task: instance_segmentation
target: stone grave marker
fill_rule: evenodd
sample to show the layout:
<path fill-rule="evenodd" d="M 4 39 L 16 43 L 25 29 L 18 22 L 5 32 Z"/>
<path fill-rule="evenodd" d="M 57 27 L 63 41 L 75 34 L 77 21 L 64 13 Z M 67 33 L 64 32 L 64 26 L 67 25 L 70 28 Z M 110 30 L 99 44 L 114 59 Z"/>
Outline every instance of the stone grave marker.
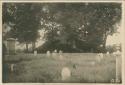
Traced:
<path fill-rule="evenodd" d="M 15 54 L 16 52 L 16 39 L 12 38 L 8 38 L 7 41 L 7 47 L 6 45 L 7 49 L 7 53 L 10 54 Z"/>
<path fill-rule="evenodd" d="M 70 78 L 71 76 L 71 72 L 69 68 L 67 67 L 63 67 L 61 73 L 61 78 L 62 80 L 66 80 Z"/>
<path fill-rule="evenodd" d="M 55 58 L 56 58 L 57 54 L 57 50 L 55 49 L 53 53 L 52 51 L 52 57 Z"/>
<path fill-rule="evenodd" d="M 108 55 L 109 55 L 109 52 L 105 53 Z"/>
<path fill-rule="evenodd" d="M 55 48 L 54 52 L 57 53 L 57 50 Z"/>
<path fill-rule="evenodd" d="M 116 56 L 117 54 L 118 56 L 122 54 L 121 53 L 118 49 L 116 52 Z"/>
<path fill-rule="evenodd" d="M 116 54 L 116 82 L 119 83 L 121 78 L 121 67 L 122 63 L 121 65 L 122 60 L 121 59 L 121 55 L 119 55 L 119 51 L 117 56 Z"/>
<path fill-rule="evenodd" d="M 101 61 L 103 58 L 103 53 L 99 53 L 99 55 L 98 53 L 96 57 L 97 61 L 97 62 L 101 62 Z"/>
<path fill-rule="evenodd" d="M 60 49 L 59 52 L 59 59 L 62 60 L 63 60 L 63 56 L 64 58 L 63 53 Z"/>
<path fill-rule="evenodd" d="M 11 64 L 10 67 L 11 72 L 15 71 L 14 70 L 14 68 L 15 64 Z"/>
<path fill-rule="evenodd" d="M 51 54 L 50 51 L 47 51 L 46 55 L 48 56 L 46 57 L 50 57 Z"/>
<path fill-rule="evenodd" d="M 59 50 L 59 54 L 62 54 L 63 53 L 62 50 Z"/>
<path fill-rule="evenodd" d="M 37 50 L 34 51 L 34 56 L 38 55 L 37 54 Z"/>
<path fill-rule="evenodd" d="M 117 56 L 121 55 L 121 53 L 118 49 L 116 52 L 113 52 L 113 55 L 119 55 Z"/>

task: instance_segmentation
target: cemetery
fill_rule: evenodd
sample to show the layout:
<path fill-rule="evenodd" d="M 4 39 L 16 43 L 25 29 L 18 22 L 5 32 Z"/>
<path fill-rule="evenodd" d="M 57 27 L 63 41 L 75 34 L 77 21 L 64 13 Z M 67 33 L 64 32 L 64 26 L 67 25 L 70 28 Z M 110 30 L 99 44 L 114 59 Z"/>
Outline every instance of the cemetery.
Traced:
<path fill-rule="evenodd" d="M 2 50 L 3 54 L 2 59 L 2 72 L 3 70 L 2 81 L 4 83 L 99 83 L 122 84 L 122 47 L 120 39 L 120 33 L 119 29 L 121 29 L 121 3 L 52 3 L 50 4 L 46 3 L 42 4 L 34 3 L 26 3 L 22 4 L 12 3 L 7 3 L 2 5 L 4 10 L 2 19 L 3 21 L 3 42 Z"/>
<path fill-rule="evenodd" d="M 47 56 L 46 54 L 36 54 L 38 55 L 30 54 L 20 54 L 13 56 L 8 56 L 7 60 L 10 67 L 10 71 L 8 75 L 8 82 L 30 82 L 49 83 L 47 82 L 54 83 L 58 83 L 63 82 L 61 83 L 70 82 L 74 82 L 79 83 L 77 82 L 86 83 L 98 83 L 96 82 L 103 83 L 116 83 L 111 81 L 113 78 L 115 82 L 116 77 L 116 75 L 119 80 L 118 83 L 120 83 L 121 75 L 120 69 L 121 67 L 119 63 L 116 67 L 116 58 L 115 55 L 111 54 L 112 55 L 103 54 L 104 58 L 100 60 L 100 63 L 95 57 L 99 54 L 91 53 L 71 53 L 73 54 L 67 53 L 63 53 L 63 60 L 59 60 L 59 54 L 57 54 L 58 56 L 57 56 L 53 58 L 52 56 L 48 57 Z M 15 60 L 15 59 L 19 61 L 14 64 L 9 61 L 11 61 Z M 118 73 L 116 73 L 116 69 L 117 67 Z M 120 61 L 117 62 L 120 63 Z M 75 68 L 74 66 L 75 64 Z M 10 58 L 12 59 L 9 59 Z"/>

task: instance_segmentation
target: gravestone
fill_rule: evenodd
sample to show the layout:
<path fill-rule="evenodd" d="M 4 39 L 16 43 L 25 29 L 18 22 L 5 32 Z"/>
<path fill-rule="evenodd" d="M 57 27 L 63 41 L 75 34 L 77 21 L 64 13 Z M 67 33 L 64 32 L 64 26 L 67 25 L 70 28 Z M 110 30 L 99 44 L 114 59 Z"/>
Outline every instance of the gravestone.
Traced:
<path fill-rule="evenodd" d="M 6 45 L 7 49 L 7 53 L 10 54 L 15 54 L 16 52 L 16 47 L 15 42 L 16 44 L 16 39 L 12 38 L 8 38 L 7 41 L 7 47 Z"/>
<path fill-rule="evenodd" d="M 121 61 L 121 57 L 120 53 L 121 55 L 120 51 L 117 51 L 115 55 L 116 55 L 116 82 L 119 83 L 121 79 L 121 69 L 122 63 L 121 65 L 122 59 Z"/>
<path fill-rule="evenodd" d="M 70 78 L 71 76 L 71 72 L 69 68 L 67 67 L 63 67 L 62 71 L 61 72 L 61 76 L 62 80 L 66 80 Z"/>
<path fill-rule="evenodd" d="M 50 51 L 47 51 L 46 55 L 47 53 L 47 57 L 50 57 L 51 54 Z"/>
<path fill-rule="evenodd" d="M 103 58 L 103 53 L 100 53 L 99 55 L 101 58 L 102 60 Z"/>
<path fill-rule="evenodd" d="M 121 53 L 118 49 L 116 52 L 116 56 L 117 54 L 118 56 L 122 54 Z"/>
<path fill-rule="evenodd" d="M 113 55 L 117 55 L 117 56 L 121 55 L 121 53 L 118 49 L 116 52 L 113 52 Z"/>
<path fill-rule="evenodd" d="M 34 56 L 37 56 L 37 50 L 34 51 Z"/>
<path fill-rule="evenodd" d="M 101 59 L 98 55 L 96 58 L 97 62 L 100 62 L 101 60 Z"/>
<path fill-rule="evenodd" d="M 109 52 L 105 53 L 108 55 L 109 55 Z"/>
<path fill-rule="evenodd" d="M 63 53 L 62 50 L 59 50 L 59 54 L 62 54 Z"/>
<path fill-rule="evenodd" d="M 57 53 L 57 50 L 55 48 L 54 52 Z"/>
<path fill-rule="evenodd" d="M 122 71 L 121 70 L 122 62 L 122 58 L 120 50 L 120 45 L 118 43 L 116 46 L 117 51 L 114 53 L 116 57 L 116 81 L 115 79 L 116 83 L 120 83 L 121 79 L 122 79 L 121 76 Z"/>
<path fill-rule="evenodd" d="M 15 71 L 14 70 L 14 68 L 15 64 L 11 64 L 10 67 L 11 72 Z"/>
<path fill-rule="evenodd" d="M 63 55 L 60 54 L 59 57 L 60 60 L 63 60 Z"/>
<path fill-rule="evenodd" d="M 101 61 L 103 58 L 103 53 L 98 53 L 100 54 L 97 54 L 96 58 L 98 62 L 102 62 Z"/>
<path fill-rule="evenodd" d="M 63 54 L 62 50 L 59 50 L 59 59 L 62 60 L 63 60 Z"/>
<path fill-rule="evenodd" d="M 55 58 L 56 58 L 57 54 L 57 50 L 55 49 L 53 53 L 52 51 L 52 57 Z"/>

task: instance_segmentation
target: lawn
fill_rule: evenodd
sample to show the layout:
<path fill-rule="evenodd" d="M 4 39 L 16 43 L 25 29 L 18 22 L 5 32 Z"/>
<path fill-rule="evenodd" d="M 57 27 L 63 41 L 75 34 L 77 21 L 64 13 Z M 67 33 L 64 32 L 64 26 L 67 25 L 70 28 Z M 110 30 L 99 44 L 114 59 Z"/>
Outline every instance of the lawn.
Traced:
<path fill-rule="evenodd" d="M 115 79 L 116 69 L 115 71 L 116 63 L 115 56 L 111 55 L 113 54 L 106 55 L 108 54 L 104 54 L 104 58 L 100 61 L 102 62 L 98 62 L 96 58 L 97 54 L 95 53 L 63 53 L 64 58 L 63 59 L 62 61 L 61 59 L 60 61 L 58 53 L 56 56 L 52 57 L 53 56 L 47 57 L 46 54 L 39 54 L 36 56 L 35 56 L 32 54 L 21 54 L 6 56 L 6 62 L 5 62 L 8 66 L 9 68 L 10 64 L 15 63 L 14 72 L 11 72 L 10 69 L 8 70 L 7 79 L 5 82 L 16 82 L 24 83 L 22 82 L 46 83 L 63 83 L 67 82 L 74 83 L 110 83 L 112 79 Z M 70 79 L 63 81 L 61 79 L 61 71 L 63 67 L 68 67 L 71 71 L 71 75 Z M 72 68 L 75 64 L 76 68 Z"/>

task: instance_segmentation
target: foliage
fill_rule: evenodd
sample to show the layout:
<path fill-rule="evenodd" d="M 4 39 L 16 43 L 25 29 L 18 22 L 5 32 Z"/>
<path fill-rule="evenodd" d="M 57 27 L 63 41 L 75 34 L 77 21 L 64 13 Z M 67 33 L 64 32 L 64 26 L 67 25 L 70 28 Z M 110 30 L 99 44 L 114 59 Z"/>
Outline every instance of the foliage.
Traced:
<path fill-rule="evenodd" d="M 12 4 L 4 4 L 3 7 L 4 8 L 3 13 L 3 21 L 6 22 L 10 22 L 14 24 L 14 29 L 12 29 L 10 34 L 11 36 L 16 38 L 22 43 L 28 43 L 35 42 L 38 37 L 39 37 L 38 31 L 41 27 L 42 28 L 44 29 L 46 34 L 44 37 L 47 43 L 48 42 L 52 44 L 45 45 L 47 50 L 48 49 L 58 49 L 63 48 L 61 49 L 66 49 L 65 47 L 70 47 L 68 48 L 79 50 L 79 52 L 89 52 L 92 50 L 98 51 L 102 48 L 104 48 L 104 49 L 100 50 L 104 52 L 105 48 L 106 41 L 107 37 L 109 34 L 113 34 L 117 29 L 115 26 L 115 24 L 119 23 L 121 19 L 121 4 L 119 3 L 49 3 L 35 4 L 29 3 L 23 4 L 25 3 L 18 4 L 14 3 Z M 64 48 L 63 47 L 64 44 Z"/>
<path fill-rule="evenodd" d="M 48 41 L 46 42 L 51 42 L 51 40 L 56 41 L 58 40 L 58 42 L 55 47 L 60 48 L 61 44 L 60 47 L 58 44 L 62 42 L 65 42 L 65 45 L 71 46 L 70 48 L 74 49 L 73 48 L 85 51 L 89 51 L 92 49 L 99 51 L 98 49 L 101 49 L 100 45 L 104 45 L 103 46 L 104 49 L 100 50 L 104 52 L 107 36 L 116 32 L 116 27 L 114 27 L 115 24 L 119 22 L 120 22 L 121 16 L 121 4 L 117 3 L 87 3 L 89 4 L 81 3 L 60 3 L 56 4 L 46 4 L 46 15 L 44 18 L 44 19 L 55 22 L 58 24 L 62 25 L 62 27 L 60 27 L 60 35 L 56 35 L 58 34 L 56 32 L 59 30 L 55 30 L 54 36 L 53 34 L 53 30 L 47 30 L 52 32 L 47 33 L 47 36 L 52 36 L 50 37 L 46 37 Z M 57 38 L 58 36 L 59 38 Z M 86 33 L 87 32 L 89 33 Z"/>
<path fill-rule="evenodd" d="M 6 3 L 7 4 L 3 4 L 3 16 L 4 14 L 3 19 L 3 23 L 8 23 L 10 25 L 9 23 L 13 24 L 12 28 L 8 34 L 9 37 L 12 37 L 18 39 L 19 42 L 22 43 L 27 43 L 25 44 L 31 43 L 35 43 L 37 39 L 39 36 L 38 30 L 41 28 L 41 21 L 40 23 L 41 19 L 41 7 L 40 5 L 28 3 L 29 4 L 18 3 L 14 3 L 10 4 Z M 27 48 L 28 50 L 28 47 Z"/>

